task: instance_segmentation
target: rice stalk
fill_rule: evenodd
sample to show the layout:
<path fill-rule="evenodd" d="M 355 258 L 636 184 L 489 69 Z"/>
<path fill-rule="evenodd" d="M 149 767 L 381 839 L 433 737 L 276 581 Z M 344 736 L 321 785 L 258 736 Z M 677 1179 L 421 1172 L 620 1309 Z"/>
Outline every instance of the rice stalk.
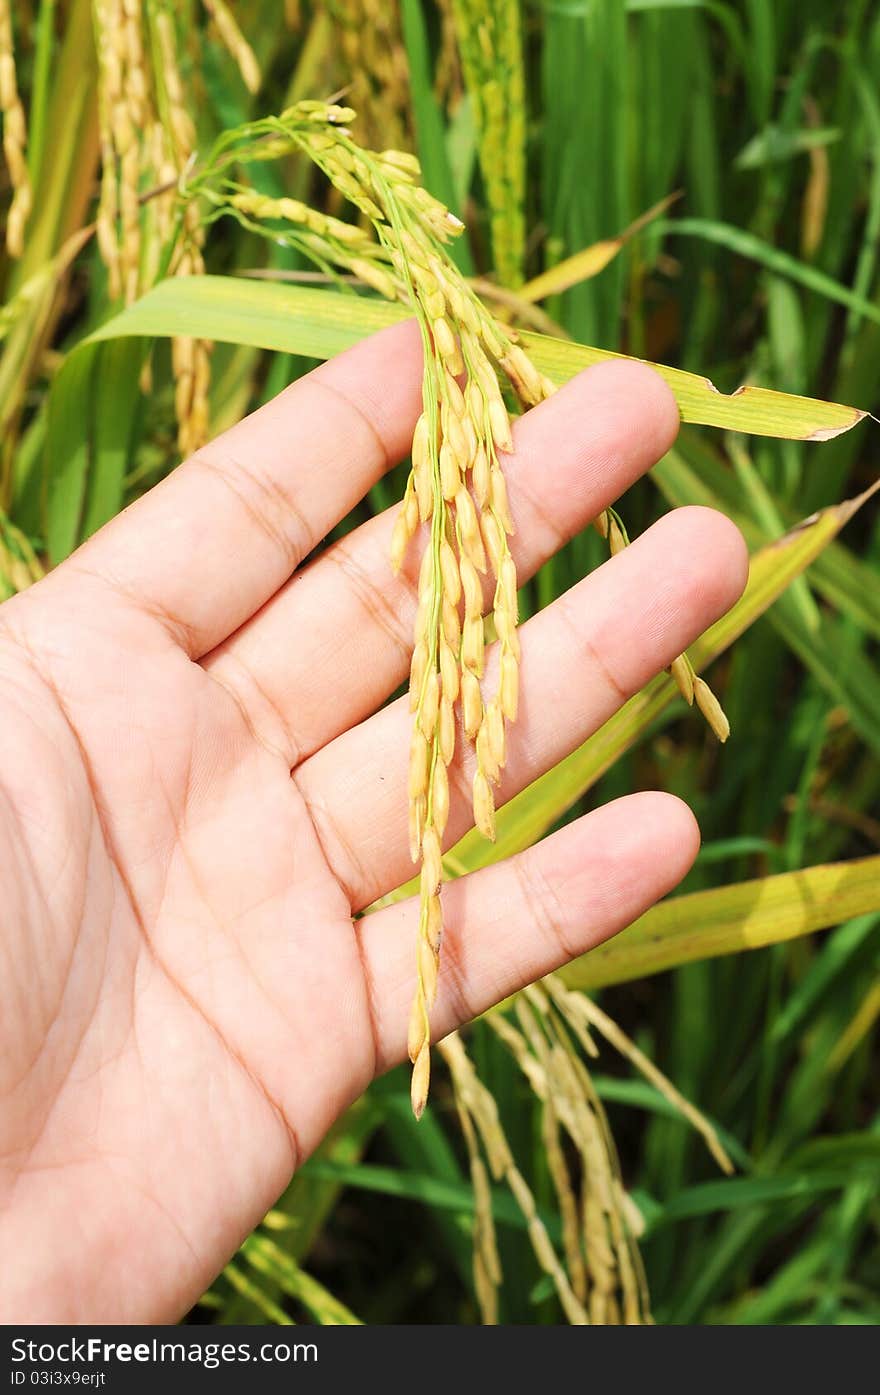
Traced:
<path fill-rule="evenodd" d="M 606 1013 L 584 994 L 567 988 L 558 975 L 552 974 L 542 981 L 543 986 L 557 1008 L 583 1046 L 589 1041 L 593 1054 L 596 1049 L 588 1030 L 593 1027 L 652 1084 L 702 1138 L 723 1172 L 730 1175 L 734 1170 L 734 1166 L 714 1127 L 699 1110 L 678 1091 L 674 1085 Z"/>
<path fill-rule="evenodd" d="M 553 1183 L 562 1222 L 563 1245 L 569 1274 L 574 1292 L 582 1303 L 587 1301 L 587 1275 L 581 1243 L 578 1202 L 561 1141 L 561 1126 L 552 1090 L 547 1090 L 542 1102 L 541 1129 L 548 1169 Z"/>
<path fill-rule="evenodd" d="M 196 209 L 184 209 L 182 230 L 178 236 L 174 187 L 196 150 L 196 132 L 180 71 L 175 13 L 168 0 L 93 0 L 93 21 L 99 69 L 98 100 L 101 158 L 101 182 L 96 224 L 97 242 L 107 270 L 109 297 L 130 303 L 163 275 L 196 275 L 204 271 L 201 247 L 204 235 Z M 209 344 L 183 335 L 171 341 L 179 449 L 184 456 L 193 453 L 208 436 L 208 391 L 210 380 Z M 164 190 L 146 202 L 141 192 L 146 184 Z"/>
<path fill-rule="evenodd" d="M 27 132 L 25 113 L 19 94 L 15 58 L 11 8 L 8 0 L 0 0 L 0 113 L 3 119 L 3 147 L 13 195 L 7 218 L 6 245 L 10 256 L 17 258 L 23 254 L 25 230 L 32 207 L 33 197 L 26 156 Z"/>
<path fill-rule="evenodd" d="M 588 1074 L 560 1018 L 554 1013 L 542 987 L 535 985 L 516 999 L 516 1010 L 523 1033 L 534 1055 L 542 1063 L 545 1087 L 544 1101 L 550 1100 L 580 1157 L 581 1179 L 580 1231 L 588 1278 L 588 1307 L 592 1323 L 605 1325 L 621 1321 L 634 1325 L 646 1320 L 650 1307 L 636 1280 L 637 1264 L 632 1252 L 635 1243 L 627 1216 L 617 1158 L 604 1113 Z"/>
<path fill-rule="evenodd" d="M 0 602 L 24 590 L 43 577 L 44 571 L 26 535 L 0 510 Z"/>
<path fill-rule="evenodd" d="M 409 64 L 402 33 L 400 4 L 387 4 L 382 0 L 333 0 L 331 9 L 338 34 L 343 62 L 343 80 L 347 97 L 357 112 L 365 144 L 382 143 L 396 149 L 410 150 L 413 144 L 413 135 Z"/>
<path fill-rule="evenodd" d="M 519 0 L 451 0 L 465 83 L 473 104 L 478 132 L 478 149 L 489 214 L 494 268 L 502 285 L 514 288 L 523 282 L 525 243 L 526 107 L 524 67 Z"/>
<path fill-rule="evenodd" d="M 479 1142 L 472 1119 L 459 1093 L 455 1097 L 457 1111 L 468 1154 L 470 1173 L 474 1196 L 473 1258 L 474 1287 L 484 1325 L 496 1325 L 498 1320 L 498 1290 L 503 1278 L 497 1246 L 489 1178 L 485 1163 L 479 1149 Z"/>
<path fill-rule="evenodd" d="M 568 1035 L 560 1031 L 559 1041 L 577 1103 L 576 1110 L 583 1132 L 582 1150 L 588 1167 L 584 1175 L 584 1236 L 588 1262 L 599 1277 L 591 1296 L 591 1309 L 595 1321 L 621 1321 L 630 1326 L 651 1322 L 649 1294 L 636 1238 L 644 1228 L 641 1215 L 626 1193 L 621 1179 L 619 1159 L 605 1111 L 595 1091 L 591 1077 Z"/>
<path fill-rule="evenodd" d="M 160 182 L 179 180 L 194 154 L 196 143 L 195 127 L 188 109 L 178 62 L 176 29 L 170 11 L 162 9 L 155 13 L 155 48 L 154 67 L 159 118 L 154 127 L 155 160 L 159 168 Z M 171 347 L 179 450 L 183 456 L 190 455 L 206 441 L 209 431 L 210 342 L 189 336 L 173 338 Z M 181 244 L 170 269 L 177 275 L 198 275 L 204 272 L 203 246 L 204 234 L 196 207 L 184 208 Z M 157 201 L 155 249 L 165 249 L 172 244 L 175 231 L 173 201 Z"/>
<path fill-rule="evenodd" d="M 591 1031 L 595 1030 L 626 1057 L 703 1138 L 724 1173 L 732 1172 L 732 1164 L 712 1125 L 641 1052 L 612 1019 L 583 994 L 567 990 L 557 975 L 551 975 L 517 995 L 511 1006 L 519 1026 L 513 1024 L 509 1010 L 490 1013 L 485 1020 L 510 1055 L 540 1103 L 545 1155 L 561 1218 L 566 1270 L 572 1289 L 595 1325 L 650 1323 L 650 1302 L 637 1240 L 643 1228 L 642 1217 L 623 1187 L 617 1154 L 605 1112 L 581 1053 L 593 1059 L 598 1053 Z M 579 1163 L 579 1182 L 566 1157 L 564 1138 L 574 1147 Z M 452 1075 L 457 1104 L 463 1075 Z"/>
<path fill-rule="evenodd" d="M 123 298 L 129 304 L 140 292 L 141 224 L 139 197 L 149 96 L 141 25 L 142 15 L 140 0 L 104 0 L 98 7 L 104 17 L 100 45 L 106 50 L 102 70 L 108 79 L 107 106 L 117 183 L 119 273 Z"/>
<path fill-rule="evenodd" d="M 453 0 L 437 0 L 436 7 L 439 13 L 440 29 L 439 42 L 434 73 L 434 90 L 436 98 L 452 111 L 456 109 L 462 97 L 462 74 L 459 56 Z"/>

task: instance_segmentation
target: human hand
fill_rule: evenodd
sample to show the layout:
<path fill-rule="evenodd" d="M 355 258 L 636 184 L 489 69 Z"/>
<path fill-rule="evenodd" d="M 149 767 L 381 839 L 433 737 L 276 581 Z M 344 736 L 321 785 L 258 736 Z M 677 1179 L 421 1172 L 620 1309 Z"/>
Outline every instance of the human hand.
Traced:
<path fill-rule="evenodd" d="M 0 1292 L 3 1321 L 173 1322 L 200 1296 L 342 1110 L 381 1072 L 404 1058 L 415 961 L 417 903 L 404 901 L 354 923 L 351 916 L 410 876 L 405 795 L 410 718 L 405 699 L 377 710 L 408 673 L 417 556 L 393 579 L 387 561 L 394 511 L 373 519 L 300 569 L 302 560 L 408 446 L 420 404 L 421 358 L 413 324 L 393 328 L 321 367 L 191 459 L 35 587 L 0 607 Z M 497 802 L 505 801 L 572 750 L 737 599 L 746 578 L 745 546 L 731 523 L 707 509 L 678 510 L 523 627 L 522 701 Z M 644 793 L 594 811 L 520 856 L 447 885 L 441 979 L 433 1021 L 437 1037 L 627 925 L 687 873 L 699 843 L 693 815 L 672 796 Z M 670 391 L 649 369 L 621 362 L 591 369 L 519 421 L 506 470 L 517 531 L 511 543 L 523 579 L 615 499 L 672 444 L 679 419 Z M 469 826 L 468 756 L 455 779 L 447 844 Z"/>

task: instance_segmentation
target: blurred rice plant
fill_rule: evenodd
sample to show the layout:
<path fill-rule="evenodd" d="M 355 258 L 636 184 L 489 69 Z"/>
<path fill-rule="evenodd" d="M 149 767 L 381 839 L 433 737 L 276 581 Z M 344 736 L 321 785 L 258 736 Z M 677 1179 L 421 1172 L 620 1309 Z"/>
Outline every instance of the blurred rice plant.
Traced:
<path fill-rule="evenodd" d="M 193 0 L 0 0 L 5 234 L 0 273 L 0 596 L 20 588 L 174 466 L 179 448 L 218 431 L 342 344 L 324 300 L 279 299 L 280 331 L 247 311 L 269 287 L 247 277 L 302 279 L 301 255 L 227 222 L 208 231 L 176 201 L 175 184 L 223 130 L 306 98 L 347 91 L 366 143 L 415 149 L 428 187 L 469 224 L 455 256 L 500 312 L 526 327 L 709 376 L 723 393 L 744 383 L 876 410 L 880 391 L 880 16 L 867 0 L 725 0 L 687 5 L 666 0 L 443 0 L 210 3 Z M 223 1322 L 612 1321 L 875 1324 L 880 1318 L 880 1124 L 876 1022 L 880 1012 L 880 606 L 878 510 L 862 498 L 876 478 L 874 438 L 865 427 L 819 444 L 747 434 L 746 398 L 716 398 L 723 433 L 685 425 L 675 448 L 625 502 L 632 534 L 673 504 L 711 503 L 736 519 L 754 554 L 743 602 L 694 648 L 731 716 L 732 743 L 720 750 L 662 675 L 571 757 L 500 813 L 497 855 L 521 847 L 595 803 L 643 785 L 670 788 L 696 808 L 705 843 L 686 887 L 613 943 L 495 1013 L 443 1049 L 449 1068 L 419 1126 L 410 1117 L 406 1079 L 392 1072 L 342 1120 L 205 1299 L 201 1317 Z M 284 159 L 248 171 L 261 196 L 297 198 L 338 217 L 352 214 L 306 163 Z M 568 589 L 605 554 L 592 532 L 576 539 L 522 591 L 524 615 Z M 343 528 L 400 496 L 403 475 L 393 472 Z M 573 372 L 581 352 L 536 342 L 546 372 Z M 487 857 L 486 847 L 468 838 L 446 858 L 453 875 Z M 355 317 L 368 330 L 377 302 L 359 297 Z M 198 297 L 183 277 L 211 272 Z"/>

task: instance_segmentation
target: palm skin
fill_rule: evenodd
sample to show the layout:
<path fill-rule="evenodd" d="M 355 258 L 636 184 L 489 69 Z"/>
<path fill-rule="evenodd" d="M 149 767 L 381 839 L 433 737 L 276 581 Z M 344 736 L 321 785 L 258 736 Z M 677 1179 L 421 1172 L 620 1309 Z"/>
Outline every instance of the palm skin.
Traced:
<path fill-rule="evenodd" d="M 403 1058 L 414 961 L 415 907 L 404 902 L 357 921 L 353 914 L 407 878 L 405 795 L 408 716 L 403 703 L 381 707 L 405 674 L 414 572 L 392 584 L 385 561 L 393 515 L 375 520 L 298 572 L 296 566 L 392 460 L 404 454 L 417 409 L 420 369 L 417 335 L 404 325 L 328 364 L 197 456 L 33 589 L 0 608 L 0 1253 L 0 1317 L 7 1321 L 174 1321 L 199 1296 L 336 1118 L 375 1075 Z M 703 510 L 680 510 L 523 629 L 523 701 L 501 797 L 506 799 L 573 747 L 736 598 L 745 578 L 742 541 L 726 521 Z M 636 795 L 587 816 L 523 856 L 449 886 L 435 1036 L 622 927 L 680 880 L 698 842 L 689 811 L 666 795 Z M 662 383 L 645 368 L 593 369 L 521 422 L 509 471 L 521 575 L 527 574 L 663 452 L 675 433 L 675 410 Z M 465 800 L 459 797 L 448 842 L 467 828 Z"/>

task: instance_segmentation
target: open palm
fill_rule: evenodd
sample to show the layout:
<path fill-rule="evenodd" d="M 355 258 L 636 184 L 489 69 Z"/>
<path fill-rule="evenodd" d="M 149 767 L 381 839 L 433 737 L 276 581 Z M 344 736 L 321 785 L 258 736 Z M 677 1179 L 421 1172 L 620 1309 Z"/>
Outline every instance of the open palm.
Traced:
<path fill-rule="evenodd" d="M 406 901 L 354 922 L 353 914 L 411 876 L 406 829 L 407 703 L 385 703 L 407 674 L 416 570 L 392 580 L 386 561 L 394 511 L 372 520 L 301 568 L 300 562 L 407 448 L 419 407 L 420 339 L 408 324 L 390 330 L 319 369 L 197 455 L 38 585 L 0 608 L 0 1318 L 9 1321 L 173 1321 L 198 1297 L 342 1110 L 380 1072 L 403 1058 L 413 981 L 416 906 Z M 744 547 L 734 527 L 708 510 L 679 510 L 523 627 L 523 695 L 499 802 L 563 757 L 735 600 L 745 579 Z M 590 814 L 520 857 L 452 884 L 444 892 L 447 928 L 434 1032 L 437 1036 L 626 925 L 683 876 L 699 840 L 689 811 L 669 795 L 637 794 Z M 665 386 L 649 369 L 623 364 L 592 369 L 521 421 L 508 467 L 519 575 L 528 576 L 662 454 L 674 438 L 678 414 Z M 468 758 L 460 760 L 447 839 L 468 827 Z"/>

